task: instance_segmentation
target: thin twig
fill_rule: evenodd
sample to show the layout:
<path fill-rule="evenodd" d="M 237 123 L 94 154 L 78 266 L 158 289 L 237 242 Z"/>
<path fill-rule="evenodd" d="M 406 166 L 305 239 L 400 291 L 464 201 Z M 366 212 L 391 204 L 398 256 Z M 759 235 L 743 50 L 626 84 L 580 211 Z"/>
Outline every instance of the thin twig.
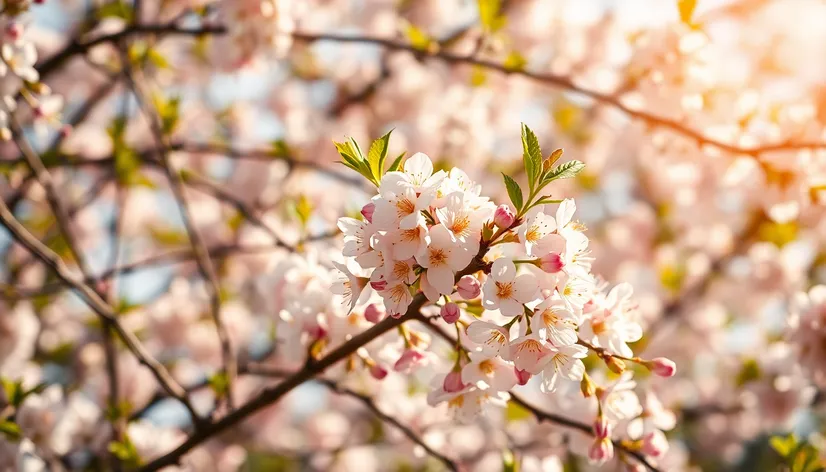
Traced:
<path fill-rule="evenodd" d="M 226 398 L 229 408 L 233 409 L 233 387 L 234 379 L 237 374 L 237 364 L 228 331 L 221 317 L 221 297 L 218 277 L 202 236 L 198 229 L 186 199 L 184 183 L 180 172 L 174 170 L 167 151 L 158 152 L 158 158 L 170 184 L 172 192 L 178 204 L 184 223 L 199 269 L 205 281 L 210 301 L 210 313 L 215 324 L 221 348 L 222 360 L 222 371 L 226 378 L 227 388 Z M 128 58 L 123 52 L 124 73 L 140 107 L 149 123 L 158 146 L 162 149 L 170 149 L 170 144 L 157 112 L 151 105 L 147 94 L 137 76 L 138 71 L 134 70 L 128 62 Z"/>
<path fill-rule="evenodd" d="M 120 40 L 134 35 L 149 34 L 155 34 L 163 36 L 186 36 L 195 37 L 212 34 L 223 34 L 227 31 L 223 25 L 209 26 L 204 26 L 196 28 L 186 28 L 173 24 L 139 25 L 132 25 L 119 32 L 101 36 L 85 41 L 74 40 L 67 44 L 62 50 L 38 64 L 36 68 L 41 78 L 51 74 L 67 60 L 75 55 L 84 54 L 97 45 L 108 43 L 114 43 Z"/>
<path fill-rule="evenodd" d="M 79 277 L 72 272 L 63 260 L 25 229 L 14 216 L 4 202 L 0 201 L 0 224 L 10 231 L 12 237 L 28 250 L 33 253 L 61 279 L 63 283 L 75 290 L 92 310 L 105 321 L 110 323 L 118 335 L 130 351 L 138 358 L 139 362 L 149 368 L 163 389 L 171 396 L 182 403 L 187 409 L 192 417 L 195 424 L 199 423 L 200 419 L 181 386 L 174 379 L 162 364 L 152 357 L 135 335 L 123 327 L 110 306 L 90 287 Z"/>
<path fill-rule="evenodd" d="M 544 84 L 565 89 L 611 106 L 634 118 L 645 122 L 650 125 L 670 130 L 694 141 L 701 145 L 709 145 L 734 154 L 754 156 L 768 152 L 822 149 L 826 149 L 826 142 L 788 142 L 749 147 L 743 147 L 728 143 L 705 135 L 701 132 L 690 128 L 676 120 L 664 117 L 642 110 L 633 109 L 611 94 L 585 88 L 575 84 L 572 78 L 562 75 L 534 72 L 527 70 L 510 68 L 501 63 L 469 56 L 461 55 L 435 48 L 431 50 L 421 50 L 408 43 L 400 42 L 395 40 L 375 37 L 333 34 L 317 34 L 297 32 L 292 35 L 296 40 L 311 41 L 327 41 L 372 44 L 393 50 L 407 51 L 426 58 L 433 58 L 454 64 L 469 64 L 504 73 L 526 77 Z"/>
<path fill-rule="evenodd" d="M 423 448 L 427 454 L 442 462 L 449 470 L 457 471 L 459 468 L 455 461 L 429 446 L 419 435 L 408 426 L 392 416 L 386 413 L 379 408 L 371 397 L 341 385 L 332 380 L 324 378 L 316 378 L 315 381 L 325 386 L 333 392 L 353 398 L 360 402 L 378 418 L 382 421 L 393 426 L 400 431 L 413 442 Z M 248 364 L 243 371 L 253 375 L 282 378 L 291 375 L 291 372 L 278 369 L 273 369 L 265 365 L 255 364 Z"/>

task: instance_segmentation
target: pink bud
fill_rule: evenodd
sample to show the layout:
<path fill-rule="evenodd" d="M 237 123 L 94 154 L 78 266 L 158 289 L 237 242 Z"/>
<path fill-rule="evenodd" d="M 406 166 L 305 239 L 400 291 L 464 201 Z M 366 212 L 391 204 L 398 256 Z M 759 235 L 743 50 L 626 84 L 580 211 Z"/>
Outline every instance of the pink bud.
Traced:
<path fill-rule="evenodd" d="M 324 339 L 327 335 L 327 329 L 317 324 L 315 325 L 306 327 L 305 330 L 310 336 L 311 338 L 316 339 Z"/>
<path fill-rule="evenodd" d="M 45 116 L 45 112 L 41 106 L 37 106 L 33 108 L 33 113 L 36 118 L 42 118 Z"/>
<path fill-rule="evenodd" d="M 375 204 L 371 202 L 367 204 L 361 209 L 361 213 L 368 222 L 372 223 L 374 211 L 375 211 Z"/>
<path fill-rule="evenodd" d="M 419 365 L 425 358 L 424 354 L 419 350 L 412 348 L 407 348 L 394 365 L 394 371 L 408 371 L 413 369 Z"/>
<path fill-rule="evenodd" d="M 375 379 L 380 380 L 384 379 L 388 375 L 388 371 L 382 366 L 377 364 L 373 364 L 369 369 L 370 373 Z"/>
<path fill-rule="evenodd" d="M 386 280 L 380 280 L 378 281 L 372 281 L 371 280 L 370 285 L 374 290 L 379 291 L 383 291 L 387 288 L 387 284 Z"/>
<path fill-rule="evenodd" d="M 377 304 L 374 303 L 367 306 L 365 310 L 364 315 L 366 320 L 372 323 L 378 323 L 382 319 L 384 315 L 382 311 Z"/>
<path fill-rule="evenodd" d="M 656 458 L 658 458 L 664 455 L 668 450 L 669 446 L 668 441 L 663 432 L 659 430 L 655 430 L 643 437 L 643 444 L 641 450 L 644 454 Z"/>
<path fill-rule="evenodd" d="M 64 138 L 64 139 L 68 137 L 72 134 L 73 128 L 70 124 L 65 124 L 61 126 L 59 131 L 62 138 Z"/>
<path fill-rule="evenodd" d="M 614 453 L 613 444 L 610 439 L 605 438 L 601 439 L 596 439 L 589 450 L 589 458 L 593 463 L 601 464 L 611 459 Z"/>
<path fill-rule="evenodd" d="M 659 357 L 645 363 L 646 367 L 655 374 L 661 377 L 671 377 L 675 375 L 676 371 L 676 364 L 670 359 L 663 357 Z"/>
<path fill-rule="evenodd" d="M 480 296 L 481 292 L 481 286 L 477 278 L 471 275 L 466 275 L 460 279 L 457 285 L 457 290 L 459 294 L 463 299 L 468 300 L 474 299 Z"/>
<path fill-rule="evenodd" d="M 390 312 L 388 313 L 391 318 L 398 319 L 402 317 L 403 313 L 390 311 L 392 312 Z"/>
<path fill-rule="evenodd" d="M 45 2 L 45 0 L 34 0 L 34 3 L 37 4 L 44 4 Z"/>
<path fill-rule="evenodd" d="M 597 439 L 602 439 L 609 438 L 611 434 L 611 427 L 604 415 L 599 415 L 595 421 L 593 426 L 594 434 Z"/>
<path fill-rule="evenodd" d="M 561 255 L 553 252 L 543 256 L 539 259 L 540 267 L 544 272 L 553 274 L 561 271 L 564 267 L 564 262 Z"/>
<path fill-rule="evenodd" d="M 456 303 L 450 302 L 444 305 L 441 309 L 440 314 L 443 319 L 446 323 L 451 324 L 455 323 L 459 319 L 461 312 L 459 307 Z"/>
<path fill-rule="evenodd" d="M 516 377 L 518 385 L 526 385 L 532 376 L 531 373 L 525 370 L 521 370 L 515 367 L 514 366 L 514 370 Z"/>
<path fill-rule="evenodd" d="M 502 204 L 497 207 L 494 214 L 494 222 L 496 226 L 503 229 L 508 228 L 512 225 L 515 219 L 515 215 L 514 214 L 508 205 Z"/>
<path fill-rule="evenodd" d="M 447 374 L 443 382 L 443 388 L 445 392 L 453 393 L 458 392 L 464 389 L 466 385 L 463 382 L 461 376 L 461 371 L 452 371 Z"/>
<path fill-rule="evenodd" d="M 23 26 L 19 23 L 14 22 L 10 24 L 6 27 L 6 33 L 10 39 L 14 40 L 18 39 L 22 36 L 23 32 Z"/>

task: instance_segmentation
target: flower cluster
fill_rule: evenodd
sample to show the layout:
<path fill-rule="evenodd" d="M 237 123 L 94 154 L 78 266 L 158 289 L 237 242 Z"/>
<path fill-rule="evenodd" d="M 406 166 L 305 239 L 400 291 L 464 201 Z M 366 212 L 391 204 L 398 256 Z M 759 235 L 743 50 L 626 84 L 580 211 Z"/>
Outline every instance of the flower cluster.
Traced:
<path fill-rule="evenodd" d="M 50 88 L 39 81 L 39 73 L 35 67 L 38 57 L 35 45 L 28 36 L 21 15 L 27 11 L 29 4 L 22 2 L 9 2 L 0 15 L 0 91 L 0 140 L 11 140 L 11 116 L 17 109 L 18 96 L 22 96 L 31 107 L 34 117 L 34 124 L 41 128 L 47 126 L 61 128 L 61 132 L 68 133 L 70 127 L 60 127 L 60 113 L 63 107 L 63 99 L 60 95 L 52 94 Z"/>
<path fill-rule="evenodd" d="M 526 385 L 536 375 L 541 392 L 560 395 L 571 393 L 598 398 L 591 458 L 599 463 L 613 457 L 612 431 L 621 419 L 641 418 L 642 409 L 612 415 L 612 388 L 599 388 L 588 375 L 583 360 L 592 352 L 615 374 L 626 373 L 626 362 L 636 362 L 662 377 L 674 376 L 675 364 L 664 357 L 647 361 L 635 356 L 628 344 L 640 340 L 643 332 L 636 320 L 631 285 L 624 283 L 602 291 L 591 273 L 592 261 L 584 226 L 574 218 L 576 206 L 572 199 L 556 200 L 539 194 L 551 181 L 575 175 L 582 166 L 577 160 L 554 167 L 561 150 L 544 160 L 533 132 L 523 125 L 523 140 L 529 191 L 527 201 L 514 179 L 504 176 L 515 211 L 508 205 L 495 206 L 460 168 L 436 171 L 430 157 L 418 152 L 402 163 L 400 156 L 385 173 L 383 165 L 389 134 L 375 142 L 366 159 L 355 142 L 337 143 L 344 162 L 377 185 L 378 193 L 361 210 L 362 219 L 343 217 L 337 222 L 345 241 L 342 253 L 347 259 L 336 266 L 347 277 L 336 286 L 349 310 L 368 301 L 375 291 L 383 302 L 383 311 L 392 318 L 415 317 L 425 302 L 437 304 L 442 321 L 456 326 L 456 355 L 452 370 L 435 378 L 427 401 L 432 405 L 446 403 L 458 419 L 472 419 L 487 405 L 505 406 L 512 388 Z M 427 356 L 405 335 L 405 350 L 394 367 L 407 372 L 425 363 Z M 656 433 L 656 457 L 668 447 L 661 431 Z M 365 312 L 378 313 L 380 308 L 370 303 Z M 376 323 L 384 315 L 370 317 Z"/>

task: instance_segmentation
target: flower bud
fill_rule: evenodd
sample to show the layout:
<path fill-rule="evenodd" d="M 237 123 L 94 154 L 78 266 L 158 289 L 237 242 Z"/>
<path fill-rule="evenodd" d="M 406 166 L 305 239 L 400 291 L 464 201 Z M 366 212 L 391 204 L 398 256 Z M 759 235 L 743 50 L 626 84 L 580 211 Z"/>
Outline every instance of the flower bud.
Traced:
<path fill-rule="evenodd" d="M 532 376 L 531 373 L 525 370 L 521 370 L 515 367 L 514 366 L 514 370 L 518 385 L 526 385 Z"/>
<path fill-rule="evenodd" d="M 67 124 L 63 124 L 60 128 L 59 130 L 60 136 L 64 139 L 68 137 L 72 134 L 73 128 L 71 125 Z"/>
<path fill-rule="evenodd" d="M 425 359 L 425 355 L 417 349 L 413 348 L 407 348 L 394 365 L 394 371 L 408 371 L 416 367 Z"/>
<path fill-rule="evenodd" d="M 459 294 L 463 299 L 468 300 L 474 299 L 480 296 L 481 292 L 481 286 L 479 281 L 473 275 L 466 275 L 460 279 L 457 285 L 457 290 Z"/>
<path fill-rule="evenodd" d="M 603 359 L 610 370 L 616 374 L 621 374 L 625 371 L 626 367 L 625 362 L 618 358 L 610 355 L 606 355 Z"/>
<path fill-rule="evenodd" d="M 590 448 L 588 456 L 591 462 L 598 464 L 602 464 L 613 458 L 614 453 L 613 444 L 610 439 L 606 438 L 601 439 L 596 439 Z"/>
<path fill-rule="evenodd" d="M 383 318 L 384 314 L 383 312 L 377 304 L 374 303 L 367 306 L 365 310 L 364 315 L 366 320 L 372 323 L 378 323 Z"/>
<path fill-rule="evenodd" d="M 611 426 L 607 419 L 604 415 L 600 414 L 595 421 L 593 426 L 594 434 L 597 439 L 602 439 L 609 438 L 611 434 Z"/>
<path fill-rule="evenodd" d="M 457 371 L 452 371 L 447 374 L 443 382 L 443 388 L 445 392 L 454 393 L 463 390 L 466 386 L 462 380 L 461 375 L 461 370 Z"/>
<path fill-rule="evenodd" d="M 664 455 L 668 450 L 669 446 L 668 441 L 663 432 L 659 430 L 655 430 L 643 437 L 643 441 L 641 450 L 645 455 L 658 458 Z"/>
<path fill-rule="evenodd" d="M 443 319 L 446 323 L 451 324 L 455 323 L 459 319 L 461 312 L 459 307 L 456 303 L 450 302 L 444 305 L 441 309 L 440 314 Z"/>
<path fill-rule="evenodd" d="M 645 366 L 656 375 L 662 377 L 671 377 L 675 375 L 676 371 L 676 364 L 670 359 L 663 357 L 659 357 L 643 363 Z"/>
<path fill-rule="evenodd" d="M 23 33 L 23 27 L 20 23 L 12 22 L 6 28 L 6 34 L 10 39 L 15 40 L 19 39 Z"/>
<path fill-rule="evenodd" d="M 370 284 L 371 288 L 372 288 L 377 291 L 383 291 L 387 288 L 387 284 L 386 280 L 381 280 L 377 281 L 371 281 Z"/>
<path fill-rule="evenodd" d="M 361 209 L 361 213 L 367 222 L 372 223 L 373 216 L 375 209 L 375 204 L 371 202 L 367 204 Z"/>
<path fill-rule="evenodd" d="M 585 398 L 589 398 L 595 394 L 596 388 L 594 384 L 591 380 L 587 373 L 585 373 L 582 379 L 580 384 L 580 388 L 581 392 Z"/>
<path fill-rule="evenodd" d="M 391 318 L 398 319 L 402 317 L 403 313 L 399 312 L 394 312 L 392 311 L 388 313 Z"/>
<path fill-rule="evenodd" d="M 515 215 L 507 204 L 502 204 L 497 207 L 494 214 L 494 222 L 496 226 L 502 229 L 510 227 L 513 223 L 515 219 Z"/>
<path fill-rule="evenodd" d="M 539 260 L 539 266 L 544 272 L 553 274 L 561 271 L 564 267 L 564 262 L 560 254 L 552 252 L 542 257 Z"/>
<path fill-rule="evenodd" d="M 373 364 L 369 369 L 371 376 L 378 380 L 382 380 L 388 375 L 388 371 L 382 366 L 378 364 Z"/>
<path fill-rule="evenodd" d="M 325 338 L 327 335 L 327 329 L 321 325 L 315 324 L 317 325 L 307 326 L 304 330 L 309 334 L 311 338 L 316 340 Z"/>

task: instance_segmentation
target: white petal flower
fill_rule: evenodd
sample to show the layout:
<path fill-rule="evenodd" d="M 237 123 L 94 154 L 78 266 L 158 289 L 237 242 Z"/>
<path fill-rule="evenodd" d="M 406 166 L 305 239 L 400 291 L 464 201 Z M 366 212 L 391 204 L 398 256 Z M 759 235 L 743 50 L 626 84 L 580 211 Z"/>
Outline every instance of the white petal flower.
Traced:
<path fill-rule="evenodd" d="M 501 258 L 494 261 L 490 274 L 483 287 L 483 305 L 485 309 L 492 310 L 498 309 L 504 316 L 518 316 L 524 312 L 523 305 L 535 301 L 538 290 L 538 283 L 535 277 L 531 274 L 516 275 L 516 267 L 510 259 Z"/>

